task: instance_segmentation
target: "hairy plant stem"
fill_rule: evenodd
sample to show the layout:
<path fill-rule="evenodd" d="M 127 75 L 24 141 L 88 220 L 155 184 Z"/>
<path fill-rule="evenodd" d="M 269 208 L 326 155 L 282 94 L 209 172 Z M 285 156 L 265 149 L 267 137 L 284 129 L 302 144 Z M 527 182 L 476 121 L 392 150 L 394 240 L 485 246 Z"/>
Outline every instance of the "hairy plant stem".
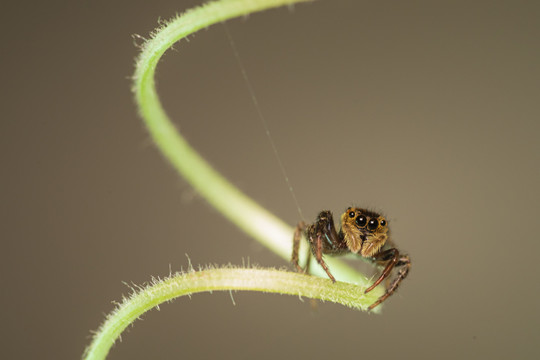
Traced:
<path fill-rule="evenodd" d="M 209 3 L 185 12 L 156 30 L 144 45 L 136 64 L 133 89 L 140 113 L 157 146 L 178 172 L 211 204 L 222 214 L 247 233 L 284 259 L 290 260 L 293 229 L 263 208 L 231 184 L 208 164 L 185 140 L 178 132 L 166 114 L 158 98 L 154 80 L 157 63 L 166 50 L 176 42 L 202 28 L 236 17 L 271 8 L 311 0 L 223 0 Z M 295 295 L 330 301 L 364 310 L 384 293 L 380 286 L 365 296 L 363 292 L 370 282 L 364 276 L 339 260 L 329 258 L 325 260 L 338 280 L 349 282 L 332 284 L 329 280 L 284 271 L 241 268 L 232 269 L 228 268 L 192 272 L 157 281 L 134 293 L 114 311 L 96 333 L 84 356 L 87 360 L 104 359 L 112 345 L 126 327 L 147 310 L 175 297 L 203 291 L 224 290 L 251 290 Z M 313 274 L 326 277 L 324 271 L 315 265 L 310 267 Z M 303 244 L 300 252 L 302 262 L 306 261 L 307 245 Z"/>
<path fill-rule="evenodd" d="M 364 288 L 348 283 L 337 283 L 332 286 L 330 280 L 302 274 L 281 271 L 273 269 L 219 268 L 178 274 L 162 280 L 157 279 L 145 288 L 134 291 L 132 295 L 124 300 L 113 313 L 111 313 L 97 333 L 91 346 L 87 351 L 85 359 L 104 359 L 114 342 L 125 328 L 145 312 L 161 304 L 174 298 L 201 292 L 209 292 L 217 290 L 247 290 L 294 295 L 327 301 L 337 302 L 350 307 L 360 309 L 365 309 L 365 302 L 371 303 L 377 299 L 371 294 L 363 295 Z"/>

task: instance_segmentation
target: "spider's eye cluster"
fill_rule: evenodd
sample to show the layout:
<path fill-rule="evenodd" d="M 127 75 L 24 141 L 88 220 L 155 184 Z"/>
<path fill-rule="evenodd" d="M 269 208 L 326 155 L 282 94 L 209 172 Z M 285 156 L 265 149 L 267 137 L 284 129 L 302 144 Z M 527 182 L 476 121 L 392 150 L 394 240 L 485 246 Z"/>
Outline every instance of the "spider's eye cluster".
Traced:
<path fill-rule="evenodd" d="M 361 215 L 359 215 L 356 219 L 356 224 L 361 227 L 365 227 L 367 222 L 367 218 L 365 216 Z"/>
<path fill-rule="evenodd" d="M 372 215 L 367 215 L 360 211 L 356 211 L 357 209 L 348 208 L 346 213 L 352 222 L 353 218 L 357 227 L 361 228 L 365 228 L 371 232 L 376 231 L 379 227 L 383 228 L 387 227 L 388 223 L 383 217 L 376 214 Z"/>

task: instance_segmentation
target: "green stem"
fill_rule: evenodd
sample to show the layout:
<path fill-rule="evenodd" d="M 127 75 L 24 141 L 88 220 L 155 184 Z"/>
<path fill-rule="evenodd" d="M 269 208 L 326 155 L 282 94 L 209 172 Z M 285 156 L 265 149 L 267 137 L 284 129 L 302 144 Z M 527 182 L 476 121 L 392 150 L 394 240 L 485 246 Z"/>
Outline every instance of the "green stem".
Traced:
<path fill-rule="evenodd" d="M 178 132 L 161 105 L 157 94 L 154 80 L 156 66 L 163 53 L 176 42 L 200 29 L 225 20 L 282 5 L 308 1 L 310 0 L 223 0 L 210 3 L 188 11 L 174 19 L 155 32 L 150 40 L 145 43 L 136 64 L 134 80 L 134 91 L 140 113 L 157 146 L 176 169 L 201 195 L 221 213 L 241 229 L 284 259 L 289 260 L 291 254 L 293 229 L 244 194 L 216 171 L 196 152 Z M 365 285 L 369 282 L 364 276 L 339 260 L 330 258 L 326 260 L 336 278 L 345 281 Z M 311 266 L 314 275 L 327 276 L 319 266 Z M 306 254 L 307 250 L 304 245 L 299 254 Z M 304 255 L 300 260 L 305 261 Z"/>
<path fill-rule="evenodd" d="M 346 283 L 338 283 L 331 285 L 331 280 L 301 274 L 281 271 L 273 269 L 254 269 L 220 268 L 174 275 L 169 278 L 155 281 L 143 289 L 136 291 L 111 313 L 96 334 L 92 343 L 83 357 L 88 360 L 104 359 L 115 341 L 126 327 L 148 310 L 174 298 L 201 292 L 209 292 L 219 290 L 247 290 L 286 294 L 340 303 L 353 308 L 366 310 L 366 305 L 374 302 L 378 298 L 371 294 L 364 295 L 362 287 Z"/>
<path fill-rule="evenodd" d="M 154 80 L 157 63 L 166 50 L 176 42 L 202 28 L 236 17 L 271 8 L 311 0 L 220 0 L 192 9 L 177 17 L 154 32 L 151 39 L 146 42 L 137 61 L 133 88 L 141 116 L 158 147 L 181 175 L 221 213 L 244 231 L 286 260 L 290 259 L 293 229 L 241 192 L 211 167 L 184 139 L 177 131 L 162 107 L 157 94 Z M 364 310 L 383 294 L 383 290 L 380 286 L 364 296 L 363 292 L 370 282 L 364 276 L 339 260 L 329 258 L 325 260 L 338 280 L 350 282 L 332 284 L 329 280 L 285 271 L 253 269 L 216 269 L 177 275 L 173 277 L 157 281 L 129 297 L 110 314 L 105 322 L 96 333 L 84 356 L 87 360 L 104 359 L 112 345 L 126 327 L 146 311 L 164 302 L 179 296 L 203 291 L 224 290 L 246 290 L 281 293 L 325 300 Z M 316 275 L 326 277 L 324 271 L 315 265 L 309 268 Z M 300 252 L 302 263 L 306 260 L 307 246 L 304 241 Z"/>

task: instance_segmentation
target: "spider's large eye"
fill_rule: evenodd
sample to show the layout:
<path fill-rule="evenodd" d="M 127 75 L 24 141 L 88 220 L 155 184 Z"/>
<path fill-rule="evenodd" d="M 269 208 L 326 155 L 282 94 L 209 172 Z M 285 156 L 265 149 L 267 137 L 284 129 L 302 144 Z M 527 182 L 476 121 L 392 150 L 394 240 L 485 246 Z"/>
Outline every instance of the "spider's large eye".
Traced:
<path fill-rule="evenodd" d="M 355 216 L 355 212 L 351 211 L 350 211 L 348 215 L 349 215 L 350 218 L 354 218 Z"/>
<path fill-rule="evenodd" d="M 356 224 L 361 227 L 365 227 L 367 222 L 366 216 L 360 215 L 356 218 Z"/>
<path fill-rule="evenodd" d="M 369 230 L 373 230 L 377 229 L 378 225 L 378 220 L 374 219 L 372 219 L 368 222 L 368 226 L 367 226 Z"/>

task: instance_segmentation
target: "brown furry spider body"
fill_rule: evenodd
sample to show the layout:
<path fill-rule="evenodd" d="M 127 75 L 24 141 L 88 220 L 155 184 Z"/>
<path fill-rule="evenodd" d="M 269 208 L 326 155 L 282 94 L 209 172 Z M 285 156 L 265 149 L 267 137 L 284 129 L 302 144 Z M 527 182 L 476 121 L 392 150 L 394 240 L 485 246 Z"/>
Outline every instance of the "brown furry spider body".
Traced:
<path fill-rule="evenodd" d="M 394 268 L 400 268 L 396 276 L 391 282 L 387 281 L 386 292 L 374 303 L 370 305 L 369 310 L 373 309 L 395 292 L 401 282 L 407 275 L 410 269 L 411 263 L 408 255 L 402 254 L 393 245 L 389 237 L 388 223 L 384 217 L 374 212 L 355 207 L 347 209 L 341 216 L 341 229 L 337 233 L 331 211 L 324 211 L 320 212 L 315 223 L 308 226 L 302 222 L 297 225 L 293 240 L 292 262 L 299 272 L 306 272 L 307 266 L 303 270 L 298 263 L 299 258 L 298 254 L 302 233 L 304 233 L 310 244 L 311 252 L 332 281 L 336 281 L 329 268 L 323 259 L 323 254 L 336 255 L 351 253 L 357 254 L 384 268 L 380 276 L 364 293 L 368 293 L 383 281 L 388 278 Z"/>

